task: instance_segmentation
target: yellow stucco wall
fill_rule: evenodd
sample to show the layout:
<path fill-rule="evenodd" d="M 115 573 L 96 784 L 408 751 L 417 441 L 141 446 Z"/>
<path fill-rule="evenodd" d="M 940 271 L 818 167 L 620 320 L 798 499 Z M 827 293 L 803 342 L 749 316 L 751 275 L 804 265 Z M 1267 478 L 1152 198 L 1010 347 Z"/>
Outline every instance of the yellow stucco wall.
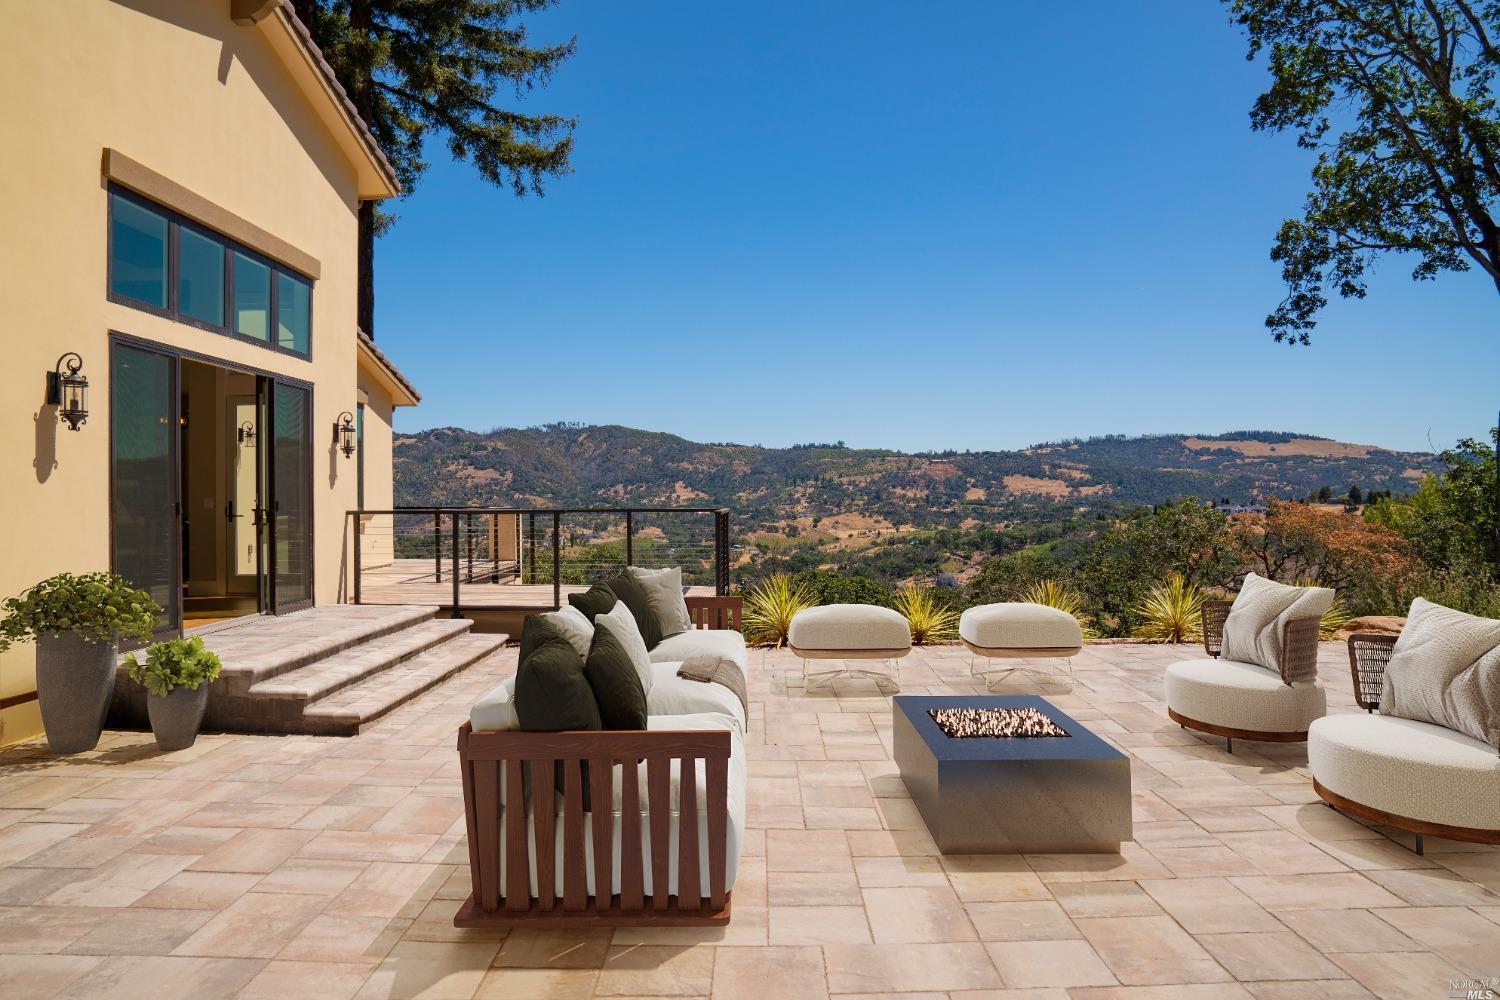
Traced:
<path fill-rule="evenodd" d="M 0 595 L 10 595 L 55 572 L 109 567 L 109 331 L 115 331 L 314 384 L 312 424 L 315 594 L 320 604 L 338 600 L 344 512 L 355 505 L 355 465 L 329 445 L 335 417 L 356 404 L 356 164 L 327 123 L 327 110 L 314 104 L 275 52 L 271 25 L 236 27 L 228 17 L 228 0 L 70 0 L 7 4 L 0 40 L 0 134 L 6 137 L 0 173 L 0 295 L 7 315 L 0 334 Z M 313 296 L 313 360 L 307 361 L 106 301 L 107 195 L 100 162 L 110 147 L 318 259 L 322 268 Z M 90 419 L 79 433 L 71 433 L 43 406 L 44 376 L 65 350 L 81 353 L 90 385 Z M 30 646 L 0 654 L 0 698 L 34 689 Z M 0 745 L 37 734 L 35 703 L 0 712 Z M 367 454 L 366 474 L 377 495 L 389 496 L 389 433 L 383 459 Z"/>

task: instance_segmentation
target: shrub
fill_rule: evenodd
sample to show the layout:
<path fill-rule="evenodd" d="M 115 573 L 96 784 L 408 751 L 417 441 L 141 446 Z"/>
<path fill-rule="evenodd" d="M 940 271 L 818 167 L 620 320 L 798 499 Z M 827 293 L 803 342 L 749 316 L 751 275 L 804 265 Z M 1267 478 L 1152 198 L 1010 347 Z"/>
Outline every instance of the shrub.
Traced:
<path fill-rule="evenodd" d="M 782 573 L 777 573 L 760 582 L 749 591 L 744 601 L 743 630 L 747 643 L 754 645 L 773 645 L 778 648 L 785 643 L 792 619 L 797 612 L 816 606 L 815 596 L 810 589 L 795 582 L 792 577 Z"/>
<path fill-rule="evenodd" d="M 893 607 L 907 619 L 913 645 L 923 645 L 937 642 L 950 641 L 956 637 L 960 613 L 952 608 L 939 603 L 930 588 L 920 588 L 913 584 L 909 584 L 896 595 Z"/>
<path fill-rule="evenodd" d="M 1092 626 L 1084 610 L 1084 600 L 1078 592 L 1064 583 L 1049 579 L 1037 582 L 1020 597 L 1022 601 L 1060 610 L 1072 616 L 1079 621 L 1084 639 L 1094 639 L 1100 636 Z"/>
<path fill-rule="evenodd" d="M 206 648 L 201 637 L 193 636 L 153 644 L 146 650 L 147 660 L 143 666 L 133 652 L 124 659 L 131 679 L 143 685 L 151 694 L 165 697 L 178 687 L 196 691 L 203 683 L 211 683 L 219 677 L 222 665 L 216 654 Z"/>
<path fill-rule="evenodd" d="M 968 588 L 968 599 L 975 604 L 1021 601 L 1025 593 L 1038 583 L 1056 576 L 1062 569 L 1057 563 L 1035 552 L 1023 551 L 990 558 L 984 561 Z"/>
<path fill-rule="evenodd" d="M 892 604 L 893 596 L 888 588 L 873 579 L 860 575 L 847 575 L 821 570 L 807 570 L 796 574 L 792 579 L 793 585 L 803 587 L 811 593 L 816 604 L 821 605 L 843 603 L 876 605 L 889 608 Z"/>
<path fill-rule="evenodd" d="M 1198 585 L 1189 582 L 1182 574 L 1172 573 L 1165 584 L 1153 587 L 1133 610 L 1138 622 L 1132 635 L 1146 640 L 1174 644 L 1202 640 L 1201 616 L 1204 593 Z"/>
<path fill-rule="evenodd" d="M 133 587 L 120 576 L 104 572 L 80 574 L 62 573 L 41 581 L 22 593 L 3 602 L 4 617 L 0 621 L 0 653 L 17 642 L 32 641 L 43 635 L 73 634 L 91 642 L 115 643 L 124 637 L 148 641 L 163 610 L 147 592 Z"/>

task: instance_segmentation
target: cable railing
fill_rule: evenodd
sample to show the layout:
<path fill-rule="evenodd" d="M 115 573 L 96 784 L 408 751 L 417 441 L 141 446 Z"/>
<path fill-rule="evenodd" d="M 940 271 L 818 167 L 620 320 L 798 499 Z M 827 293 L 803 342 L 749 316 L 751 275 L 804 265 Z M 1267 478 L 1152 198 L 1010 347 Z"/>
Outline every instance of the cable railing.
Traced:
<path fill-rule="evenodd" d="M 682 567 L 684 585 L 705 594 L 726 595 L 729 587 L 729 510 L 709 507 L 587 507 L 565 508 L 401 507 L 383 510 L 355 509 L 346 514 L 344 600 L 356 604 L 425 604 L 447 609 L 456 617 L 466 610 L 524 611 L 561 607 L 567 594 L 619 573 L 628 565 L 649 568 Z"/>

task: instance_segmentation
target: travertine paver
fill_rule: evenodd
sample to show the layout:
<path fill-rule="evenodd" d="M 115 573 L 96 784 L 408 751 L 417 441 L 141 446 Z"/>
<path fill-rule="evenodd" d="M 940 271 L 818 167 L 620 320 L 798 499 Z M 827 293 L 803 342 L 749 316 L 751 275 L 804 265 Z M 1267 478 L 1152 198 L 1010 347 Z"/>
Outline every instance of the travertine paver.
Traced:
<path fill-rule="evenodd" d="M 1500 849 L 1430 840 L 1425 859 L 1409 852 L 1410 837 L 1369 827 L 1324 808 L 1310 790 L 1303 746 L 1239 743 L 1235 755 L 1168 722 L 1160 700 L 1164 667 L 1190 650 L 1137 645 L 1092 646 L 1075 659 L 1073 690 L 1018 679 L 1005 692 L 1043 694 L 1132 757 L 1136 838 L 1116 855 L 940 856 L 890 761 L 890 701 L 868 680 L 847 680 L 809 696 L 789 654 L 751 652 L 750 828 L 729 927 L 505 932 L 454 929 L 451 918 L 469 889 L 454 732 L 477 697 L 515 668 L 513 648 L 461 673 L 352 738 L 203 736 L 192 750 L 159 755 L 147 734 L 110 733 L 96 752 L 58 760 L 37 743 L 0 750 L 0 980 L 6 996 L 129 996 L 508 997 L 672 996 L 725 998 L 914 996 L 971 1000 L 1030 997 L 1427 997 L 1447 995 L 1450 979 L 1500 975 Z M 916 650 L 902 665 L 907 693 L 973 692 L 965 653 L 948 647 Z M 1334 711 L 1353 711 L 1343 647 L 1326 645 L 1321 660 Z"/>

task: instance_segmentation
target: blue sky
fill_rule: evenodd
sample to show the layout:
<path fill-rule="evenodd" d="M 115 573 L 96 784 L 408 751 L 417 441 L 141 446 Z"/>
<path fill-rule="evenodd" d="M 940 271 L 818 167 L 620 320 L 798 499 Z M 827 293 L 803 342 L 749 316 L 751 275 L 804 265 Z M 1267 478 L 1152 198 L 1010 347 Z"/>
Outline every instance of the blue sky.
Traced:
<path fill-rule="evenodd" d="M 578 54 L 524 107 L 577 115 L 575 173 L 552 181 L 541 199 L 490 187 L 436 144 L 421 188 L 394 207 L 402 219 L 377 247 L 378 340 L 426 394 L 421 408 L 400 413 L 401 430 L 453 425 L 482 430 L 563 420 L 630 425 L 705 440 L 781 445 L 828 440 L 909 450 L 1011 448 L 1060 437 L 1257 428 L 1292 430 L 1403 449 L 1440 447 L 1492 425 L 1500 399 L 1500 298 L 1478 272 L 1413 284 L 1407 261 L 1383 261 L 1365 301 L 1331 305 L 1307 349 L 1274 344 L 1261 323 L 1283 287 L 1268 253 L 1278 223 L 1302 204 L 1312 158 L 1288 137 L 1252 134 L 1247 111 L 1267 78 L 1217 4 L 1200 0 L 1076 4 L 828 2 L 666 5 L 569 0 L 530 24 L 539 41 L 579 36 Z"/>

